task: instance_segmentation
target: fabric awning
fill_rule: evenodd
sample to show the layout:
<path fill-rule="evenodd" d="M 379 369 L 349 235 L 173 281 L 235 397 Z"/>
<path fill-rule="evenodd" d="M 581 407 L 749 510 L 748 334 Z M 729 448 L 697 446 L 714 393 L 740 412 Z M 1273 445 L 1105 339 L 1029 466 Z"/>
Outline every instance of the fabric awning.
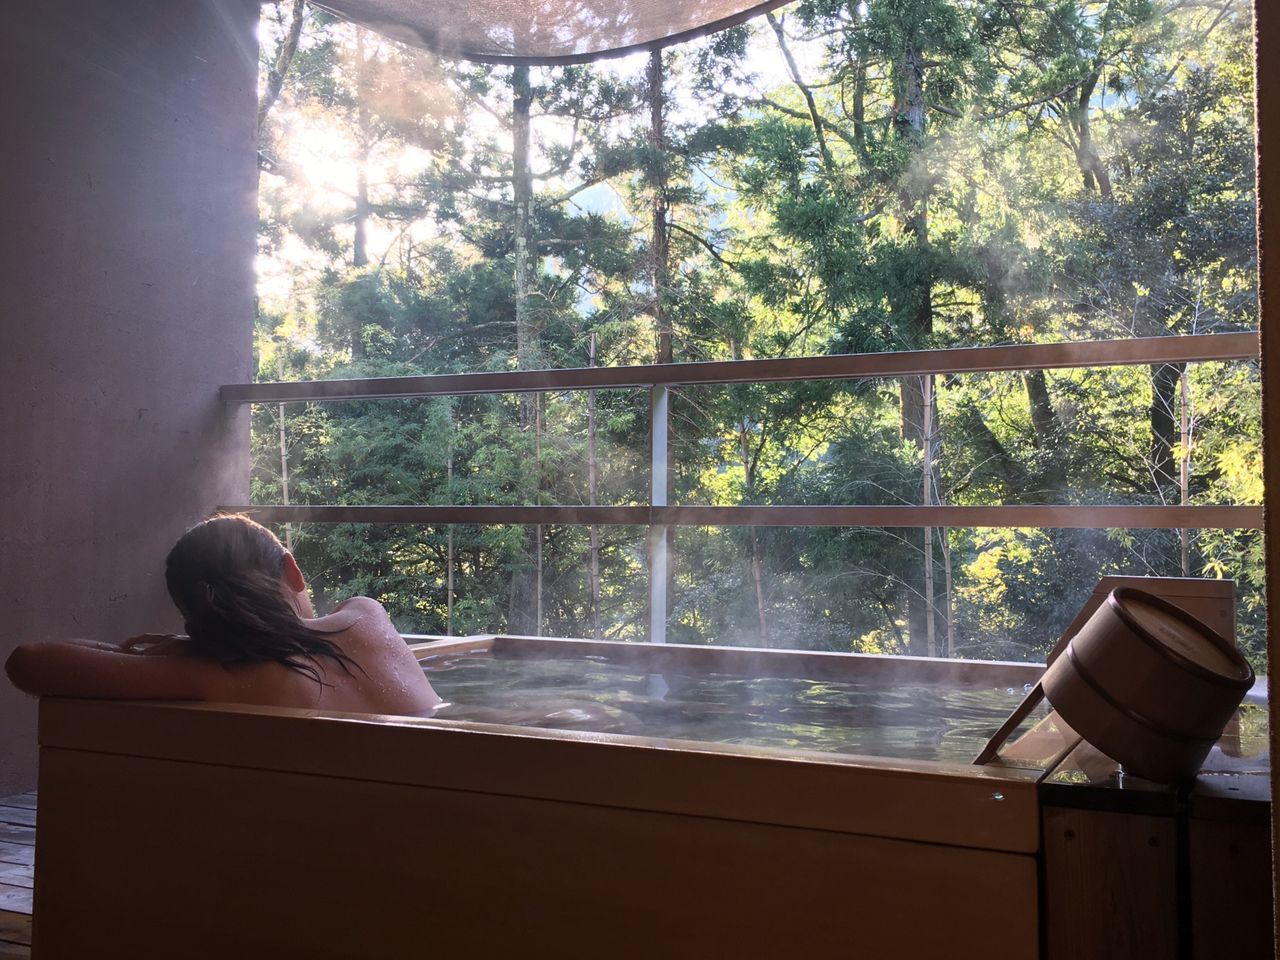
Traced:
<path fill-rule="evenodd" d="M 525 64 L 569 64 L 659 47 L 731 26 L 781 5 L 785 0 L 527 0 L 323 0 L 317 5 L 391 38 L 429 49 L 445 56 L 492 63 Z"/>

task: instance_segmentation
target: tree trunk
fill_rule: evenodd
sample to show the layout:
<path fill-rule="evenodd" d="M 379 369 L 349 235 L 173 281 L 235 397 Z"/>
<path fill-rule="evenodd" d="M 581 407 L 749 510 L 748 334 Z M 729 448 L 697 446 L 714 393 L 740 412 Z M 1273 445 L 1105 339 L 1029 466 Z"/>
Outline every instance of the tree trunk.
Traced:
<path fill-rule="evenodd" d="M 1180 376 L 1181 399 L 1180 410 L 1180 504 L 1184 506 L 1189 505 L 1189 482 L 1191 461 L 1191 398 L 1188 369 L 1184 364 Z M 1182 576 L 1190 577 L 1189 530 L 1183 527 L 1179 532 Z"/>
<path fill-rule="evenodd" d="M 1066 486 L 1065 464 L 1059 454 L 1060 424 L 1049 395 L 1046 375 L 1043 370 L 1034 370 L 1026 373 L 1023 378 L 1029 404 L 1032 424 L 1032 441 L 1034 448 L 1043 454 L 1038 458 L 1040 473 L 1039 491 L 1029 489 L 1029 493 L 1038 493 L 1044 502 L 1060 502 Z"/>
<path fill-rule="evenodd" d="M 278 405 L 279 444 L 282 504 L 286 506 L 290 505 L 289 494 L 289 481 L 286 426 L 286 405 L 281 401 Z M 285 550 L 293 551 L 291 524 L 287 522 L 284 525 L 284 540 Z M 281 354 L 277 359 L 278 380 L 283 381 L 285 376 L 284 359 Z"/>
<path fill-rule="evenodd" d="M 671 363 L 673 358 L 672 328 L 668 302 L 670 281 L 670 240 L 667 159 L 665 74 L 661 49 L 650 52 L 647 72 L 650 124 L 648 135 L 649 157 L 646 166 L 646 179 L 652 194 L 650 279 L 652 290 L 652 308 L 656 339 L 656 363 Z M 675 592 L 675 565 L 669 562 L 666 566 L 666 608 L 662 613 L 669 620 L 673 607 Z M 669 555 L 669 530 L 662 534 Z M 668 445 L 671 441 L 672 424 L 668 422 Z"/>
<path fill-rule="evenodd" d="M 946 633 L 946 655 L 949 659 L 955 656 L 954 617 L 952 590 L 953 586 L 949 529 L 944 527 L 937 530 L 944 568 L 944 614 Z M 930 452 L 929 461 L 930 472 L 928 476 L 932 489 L 932 501 L 939 505 L 943 503 L 938 480 L 933 474 L 943 452 L 942 438 L 938 413 L 938 391 L 930 376 L 929 402 L 929 440 L 927 448 Z M 932 587 L 926 591 L 931 610 L 937 607 Z M 926 556 L 932 564 L 932 539 Z"/>
<path fill-rule="evenodd" d="M 903 290 L 899 305 L 907 326 L 903 336 L 912 350 L 927 347 L 933 328 L 932 297 L 933 276 L 929 267 L 928 198 L 927 181 L 907 163 L 897 189 L 904 225 L 904 233 L 914 241 L 919 263 L 925 265 L 921 276 Z M 924 94 L 925 66 L 923 56 L 910 39 L 894 66 L 896 98 L 893 109 L 893 126 L 896 135 L 910 146 L 912 155 L 917 157 L 923 152 L 926 109 Z M 927 653 L 932 604 L 925 599 L 927 585 L 924 578 L 910 575 L 907 579 L 908 636 L 912 654 Z M 899 388 L 902 436 L 923 450 L 924 436 L 924 380 L 918 377 L 903 377 Z M 922 529 L 915 537 L 915 542 L 931 571 L 931 542 Z"/>
<path fill-rule="evenodd" d="M 769 637 L 766 602 L 763 584 L 763 566 L 764 556 L 763 545 L 759 538 L 757 527 L 749 527 L 751 542 L 751 572 L 753 591 L 757 614 L 758 641 L 760 646 L 768 646 Z M 744 480 L 746 497 L 749 503 L 754 501 L 754 473 L 750 461 L 748 431 L 749 425 L 745 417 L 739 427 L 740 452 L 744 468 Z"/>
<path fill-rule="evenodd" d="M 531 299 L 535 252 L 533 248 L 532 225 L 533 190 L 530 151 L 530 132 L 532 93 L 528 66 L 513 67 L 513 162 L 512 166 L 514 215 L 514 285 L 517 362 L 519 370 L 537 368 L 537 346 Z M 533 420 L 532 395 L 526 394 L 521 396 L 522 426 L 530 426 Z"/>
<path fill-rule="evenodd" d="M 810 87 L 804 81 L 786 39 L 782 22 L 771 12 L 766 14 L 766 19 L 772 28 L 793 83 L 801 93 L 806 103 L 824 169 L 829 173 L 834 173 L 834 162 L 826 141 L 823 121 L 819 113 L 815 98 Z"/>
<path fill-rule="evenodd" d="M 367 170 L 369 159 L 371 137 L 370 120 L 366 103 L 367 85 L 366 81 L 365 32 L 362 28 L 356 28 L 356 55 L 355 74 L 357 101 L 356 190 L 353 224 L 354 232 L 352 258 L 352 266 L 358 269 L 368 265 L 367 234 L 370 213 Z M 366 355 L 362 324 L 357 320 L 352 327 L 351 336 L 352 357 L 356 360 L 363 359 Z"/>
<path fill-rule="evenodd" d="M 1166 495 L 1177 481 L 1177 473 L 1174 465 L 1173 450 L 1179 435 L 1178 423 L 1175 417 L 1176 399 L 1180 380 L 1185 364 L 1169 363 L 1152 365 L 1150 369 L 1152 396 L 1150 411 L 1151 448 L 1150 460 L 1151 474 L 1156 493 L 1165 501 Z"/>
<path fill-rule="evenodd" d="M 1092 137 L 1090 113 L 1090 103 L 1101 76 L 1101 69 L 1094 69 L 1079 88 L 1070 116 L 1070 124 L 1076 137 L 1076 157 L 1085 190 L 1092 192 L 1096 190 L 1103 199 L 1110 199 L 1112 195 L 1112 186 L 1108 172 L 1098 152 Z"/>
<path fill-rule="evenodd" d="M 755 527 L 750 527 L 751 557 L 750 563 L 753 592 L 757 615 L 758 642 L 760 646 L 768 646 L 768 625 L 766 604 L 763 583 L 763 547 Z M 738 423 L 739 452 L 744 471 L 744 495 L 747 503 L 754 502 L 754 471 L 751 460 L 749 445 L 749 422 L 745 416 Z M 732 337 L 729 342 L 731 359 L 738 360 L 738 344 Z"/>
<path fill-rule="evenodd" d="M 257 117 L 257 129 L 260 137 L 270 111 L 279 97 L 284 81 L 296 52 L 306 14 L 306 0 L 293 0 L 290 16 L 290 24 L 269 70 L 264 91 L 259 101 Z"/>
<path fill-rule="evenodd" d="M 590 527 L 590 563 L 591 611 L 593 635 L 595 639 L 601 639 L 601 626 L 600 538 L 599 525 L 594 523 Z M 598 502 L 597 435 L 595 391 L 587 390 L 588 441 L 588 471 L 589 505 L 596 506 Z M 596 364 L 597 335 L 592 331 L 589 343 L 589 363 L 593 368 Z"/>
<path fill-rule="evenodd" d="M 894 124 L 899 136 L 909 140 L 917 147 L 922 143 L 926 111 L 924 95 L 924 58 L 910 38 L 905 44 L 902 57 L 896 65 L 895 88 L 897 92 L 894 107 Z"/>
<path fill-rule="evenodd" d="M 370 214 L 367 174 L 368 150 L 362 144 L 359 148 L 354 219 L 354 234 L 352 262 L 354 267 L 363 267 L 368 265 L 367 237 L 368 221 Z"/>
<path fill-rule="evenodd" d="M 652 195 L 651 222 L 651 252 L 650 279 L 652 287 L 654 324 L 657 335 L 656 363 L 670 363 L 672 359 L 672 336 L 666 300 L 669 277 L 669 253 L 668 200 L 667 196 L 664 74 L 661 50 L 656 50 L 650 53 L 647 75 L 650 113 L 650 126 L 648 137 L 650 152 L 646 175 Z"/>
<path fill-rule="evenodd" d="M 852 118 L 854 125 L 854 138 L 859 156 L 864 162 L 868 160 L 865 126 L 865 108 L 867 69 L 864 62 L 859 60 L 855 76 Z"/>
<path fill-rule="evenodd" d="M 544 526 L 538 523 L 535 527 L 535 578 L 534 595 L 535 599 L 534 632 L 537 637 L 543 634 L 544 613 L 543 609 L 544 593 Z M 541 505 L 541 473 L 544 394 L 535 394 L 535 451 L 534 464 L 539 478 L 537 504 Z"/>
<path fill-rule="evenodd" d="M 1023 492 L 1028 481 L 1020 461 L 1004 447 L 1000 440 L 987 424 L 977 404 L 971 401 L 963 407 L 960 413 L 962 425 L 961 430 L 967 442 L 977 448 L 981 455 L 980 459 L 989 462 L 998 472 L 1005 489 L 1003 498 L 1007 501 L 1018 500 L 1017 495 Z"/>
<path fill-rule="evenodd" d="M 942 552 L 944 567 L 946 606 L 946 627 L 947 637 L 946 644 L 947 658 L 955 658 L 954 605 L 952 559 L 952 553 L 947 529 L 942 530 Z"/>
<path fill-rule="evenodd" d="M 1034 370 L 1026 373 L 1023 378 L 1030 408 L 1033 430 L 1032 443 L 1036 449 L 1052 449 L 1058 438 L 1059 425 L 1057 417 L 1052 405 L 1047 387 L 1047 379 L 1044 370 Z"/>
<path fill-rule="evenodd" d="M 453 636 L 455 558 L 454 525 L 450 523 L 447 527 L 446 558 L 447 573 L 446 584 L 446 636 Z M 446 487 L 450 503 L 456 502 L 456 497 L 453 492 L 453 420 L 451 415 L 449 426 L 450 430 L 446 466 Z"/>
<path fill-rule="evenodd" d="M 536 369 L 539 365 L 535 326 L 531 300 L 531 287 L 534 274 L 532 234 L 532 177 L 530 163 L 530 122 L 532 94 L 528 66 L 513 67 L 513 133 L 512 166 L 514 210 L 514 287 L 517 364 L 519 369 Z M 508 620 L 511 633 L 531 635 L 538 626 L 535 570 L 540 540 L 536 525 L 525 525 L 520 555 L 513 562 Z M 525 393 L 519 399 L 519 424 L 521 435 L 527 440 L 537 429 L 537 395 Z M 539 471 L 535 468 L 522 475 L 519 485 L 523 502 L 530 503 L 535 499 L 539 485 Z"/>
<path fill-rule="evenodd" d="M 921 378 L 923 386 L 922 471 L 923 505 L 929 506 L 933 499 L 934 398 L 932 374 Z M 927 648 L 928 656 L 937 657 L 934 567 L 933 558 L 933 527 L 926 526 L 923 530 L 924 554 L 924 596 Z"/>
<path fill-rule="evenodd" d="M 752 545 L 752 573 L 755 599 L 758 616 L 758 622 L 759 642 L 760 646 L 769 646 L 769 633 L 767 615 L 767 607 L 763 583 L 763 570 L 764 554 L 763 545 L 759 537 L 757 528 L 751 527 Z"/>

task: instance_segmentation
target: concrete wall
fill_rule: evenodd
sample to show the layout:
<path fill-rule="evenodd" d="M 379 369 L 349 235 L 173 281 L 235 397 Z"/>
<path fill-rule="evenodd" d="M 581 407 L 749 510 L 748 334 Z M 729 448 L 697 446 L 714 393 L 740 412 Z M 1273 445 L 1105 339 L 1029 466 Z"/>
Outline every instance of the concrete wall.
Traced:
<path fill-rule="evenodd" d="M 43 0 L 9 5 L 0 37 L 0 123 L 6 144 L 0 160 L 0 458 L 0 660 L 20 641 L 66 636 L 112 639 L 180 625 L 163 591 L 162 558 L 181 531 L 222 504 L 247 497 L 247 413 L 220 405 L 218 387 L 250 378 L 255 234 L 256 1 L 243 0 Z M 36 771 L 36 704 L 0 679 L 0 796 L 34 787 Z"/>

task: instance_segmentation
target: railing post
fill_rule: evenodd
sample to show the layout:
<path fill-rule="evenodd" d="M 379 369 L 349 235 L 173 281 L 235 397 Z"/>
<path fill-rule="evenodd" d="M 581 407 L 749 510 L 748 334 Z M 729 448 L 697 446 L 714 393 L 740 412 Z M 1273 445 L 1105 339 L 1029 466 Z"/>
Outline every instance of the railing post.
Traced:
<path fill-rule="evenodd" d="M 668 525 L 651 523 L 648 532 L 649 641 L 655 643 L 666 643 L 666 623 L 669 550 Z M 668 451 L 669 389 L 664 385 L 654 385 L 650 391 L 651 408 L 650 425 L 650 506 L 667 506 L 669 481 Z"/>

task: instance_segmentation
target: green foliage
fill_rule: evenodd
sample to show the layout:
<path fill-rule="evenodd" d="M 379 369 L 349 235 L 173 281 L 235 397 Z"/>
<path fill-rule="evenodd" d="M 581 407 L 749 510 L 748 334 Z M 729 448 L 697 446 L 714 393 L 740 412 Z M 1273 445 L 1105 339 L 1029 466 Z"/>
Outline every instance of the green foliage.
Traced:
<path fill-rule="evenodd" d="M 513 369 L 517 364 L 516 257 L 529 269 L 523 322 L 539 364 L 578 367 L 612 365 L 654 362 L 660 321 L 670 326 L 674 361 L 718 360 L 1254 329 L 1256 279 L 1249 11 L 1244 3 L 1159 5 L 1148 0 L 974 0 L 804 0 L 771 16 L 662 53 L 663 87 L 652 90 L 643 63 L 530 70 L 533 204 L 529 246 L 522 254 L 515 221 L 512 70 L 440 61 L 313 12 L 263 136 L 262 295 L 257 327 L 259 378 L 363 377 Z M 928 443 L 931 503 L 1260 503 L 1259 377 L 1253 363 L 1204 364 L 1186 370 L 1188 438 L 1182 438 L 1181 366 L 937 376 L 935 436 L 923 437 L 919 381 L 755 384 L 676 391 L 672 406 L 673 503 L 920 504 Z M 669 638 L 692 643 L 746 643 L 873 652 L 924 652 L 925 556 L 932 560 L 937 649 L 950 621 L 954 655 L 1038 659 L 1103 574 L 1184 574 L 1178 531 L 934 530 L 719 528 L 675 531 Z M 639 390 L 529 398 L 489 396 L 260 406 L 254 412 L 255 501 L 350 504 L 646 503 L 648 398 Z M 288 531 L 325 600 L 362 592 L 381 598 L 404 631 L 503 631 L 511 621 L 515 582 L 540 563 L 543 632 L 642 639 L 648 615 L 643 530 L 599 528 L 597 603 L 589 528 L 310 526 Z M 1261 537 L 1250 531 L 1190 531 L 1185 574 L 1237 580 L 1242 644 L 1263 668 Z M 663 129 L 649 128 L 656 97 Z"/>

